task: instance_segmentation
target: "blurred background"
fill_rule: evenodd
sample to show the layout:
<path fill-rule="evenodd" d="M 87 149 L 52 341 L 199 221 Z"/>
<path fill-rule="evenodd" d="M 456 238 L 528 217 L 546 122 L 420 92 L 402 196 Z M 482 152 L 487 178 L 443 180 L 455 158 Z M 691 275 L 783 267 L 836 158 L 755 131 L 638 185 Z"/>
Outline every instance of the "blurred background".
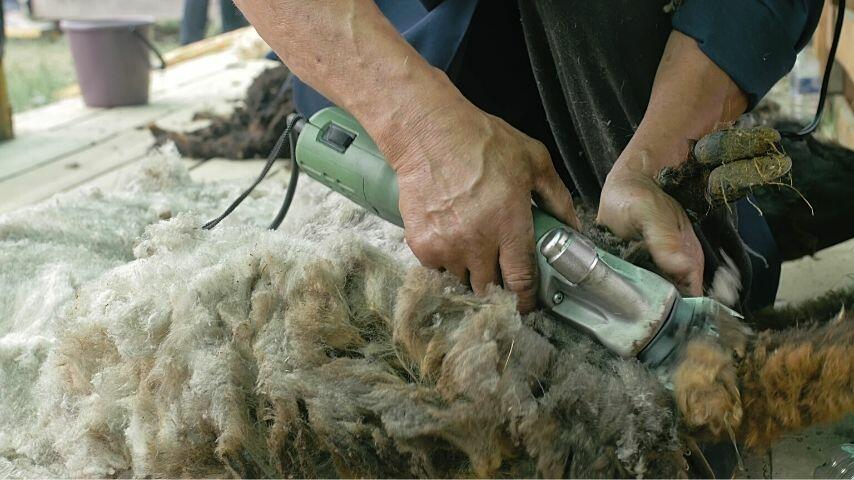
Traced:
<path fill-rule="evenodd" d="M 4 9 L 6 38 L 4 64 L 10 102 L 13 112 L 17 113 L 80 94 L 68 41 L 59 28 L 59 20 L 115 18 L 130 16 L 148 16 L 156 19 L 151 34 L 152 43 L 162 52 L 168 52 L 180 46 L 244 26 L 246 22 L 230 1 L 206 0 L 1 0 Z"/>

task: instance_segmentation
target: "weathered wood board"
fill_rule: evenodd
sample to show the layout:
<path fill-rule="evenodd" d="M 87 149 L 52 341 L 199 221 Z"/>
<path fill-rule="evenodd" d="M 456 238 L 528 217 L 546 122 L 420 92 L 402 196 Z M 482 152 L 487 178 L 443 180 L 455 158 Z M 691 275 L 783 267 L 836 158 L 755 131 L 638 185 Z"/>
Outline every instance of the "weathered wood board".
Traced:
<path fill-rule="evenodd" d="M 15 141 L 0 144 L 0 182 L 11 179 L 28 171 L 86 150 L 127 130 L 143 128 L 149 123 L 175 112 L 184 111 L 198 111 L 213 108 L 223 102 L 240 100 L 249 84 L 260 71 L 269 66 L 267 61 L 244 62 L 233 69 L 222 65 L 218 71 L 185 83 L 179 83 L 172 88 L 165 88 L 160 95 L 153 96 L 151 103 L 144 106 L 94 110 L 87 108 L 85 114 L 79 115 L 71 111 L 67 112 L 71 119 L 65 122 L 60 122 L 56 127 L 43 130 L 28 129 L 26 134 L 22 133 Z"/>
<path fill-rule="evenodd" d="M 241 101 L 248 86 L 260 71 L 272 65 L 266 61 L 237 61 L 232 54 L 223 53 L 193 60 L 157 75 L 153 85 L 151 103 L 144 106 L 103 109 L 89 109 L 77 97 L 15 116 L 21 128 L 18 138 L 0 145 L 0 213 L 48 198 L 55 193 L 68 190 L 131 166 L 148 152 L 155 141 L 145 126 L 156 121 L 174 128 L 194 125 L 193 114 L 200 111 L 228 112 Z"/>
<path fill-rule="evenodd" d="M 35 0 L 33 4 L 33 13 L 36 18 L 48 20 L 110 18 L 133 15 L 152 16 L 159 20 L 174 20 L 182 18 L 183 2 L 178 0 Z M 209 15 L 214 16 L 218 10 L 218 2 L 210 2 Z"/>

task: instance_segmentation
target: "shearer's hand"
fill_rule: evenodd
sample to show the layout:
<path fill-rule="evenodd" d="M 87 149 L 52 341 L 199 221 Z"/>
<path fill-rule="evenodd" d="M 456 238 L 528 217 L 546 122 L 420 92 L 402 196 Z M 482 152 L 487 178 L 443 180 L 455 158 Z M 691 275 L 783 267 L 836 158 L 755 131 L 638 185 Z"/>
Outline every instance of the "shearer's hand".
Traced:
<path fill-rule="evenodd" d="M 531 201 L 534 197 L 539 206 L 559 220 L 578 228 L 579 222 L 573 207 L 571 195 L 558 176 L 545 147 L 498 118 L 482 112 L 460 96 L 411 124 L 408 133 L 385 144 L 384 152 L 396 170 L 400 189 L 400 209 L 404 223 L 407 243 L 423 265 L 447 270 L 464 281 L 468 280 L 476 293 L 482 293 L 488 285 L 501 282 L 518 296 L 518 309 L 524 313 L 535 307 L 537 280 Z"/>
<path fill-rule="evenodd" d="M 263 37 L 296 75 L 360 121 L 399 176 L 400 204 L 407 239 L 414 253 L 426 265 L 449 270 L 464 280 L 467 276 L 476 292 L 483 292 L 488 284 L 501 282 L 518 295 L 520 311 L 534 308 L 536 280 L 531 200 L 534 195 L 542 208 L 560 220 L 578 226 L 570 195 L 556 174 L 545 147 L 498 119 L 483 113 L 464 98 L 445 73 L 432 66 L 404 40 L 372 0 L 353 0 L 330 2 L 307 2 L 303 0 L 239 0 L 235 2 Z"/>
<path fill-rule="evenodd" d="M 659 268 L 672 279 L 684 294 L 701 295 L 704 261 L 702 250 L 688 217 L 680 204 L 661 189 L 654 179 L 663 168 L 679 166 L 687 160 L 691 139 L 697 139 L 714 130 L 719 123 L 733 121 L 747 108 L 748 98 L 726 73 L 707 57 L 694 39 L 674 30 L 664 50 L 652 88 L 651 96 L 642 120 L 606 179 L 600 201 L 598 220 L 623 238 L 642 238 Z"/>
<path fill-rule="evenodd" d="M 606 226 L 614 233 L 622 238 L 638 238 L 643 240 L 654 261 L 685 295 L 698 296 L 702 294 L 702 285 L 704 258 L 701 246 L 693 230 L 691 222 L 680 204 L 662 190 L 649 174 L 626 165 L 634 163 L 623 160 L 625 164 L 618 163 L 608 175 L 601 194 L 597 222 Z M 626 151 L 623 155 L 644 155 Z"/>

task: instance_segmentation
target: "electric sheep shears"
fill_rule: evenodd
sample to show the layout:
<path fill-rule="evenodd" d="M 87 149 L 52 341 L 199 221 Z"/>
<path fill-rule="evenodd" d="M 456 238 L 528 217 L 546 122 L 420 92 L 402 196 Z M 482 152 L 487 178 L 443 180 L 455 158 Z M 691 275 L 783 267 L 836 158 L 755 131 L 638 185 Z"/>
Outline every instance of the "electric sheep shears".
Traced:
<path fill-rule="evenodd" d="M 739 314 L 709 297 L 682 297 L 673 284 L 656 274 L 628 262 L 596 247 L 590 240 L 537 208 L 533 207 L 539 281 L 538 286 L 538 303 L 547 313 L 570 323 L 593 337 L 614 353 L 624 357 L 635 357 L 652 367 L 668 362 L 691 333 L 708 326 L 710 320 L 724 316 L 742 318 Z M 299 168 L 309 176 L 389 222 L 404 227 L 398 207 L 398 185 L 395 173 L 385 160 L 374 142 L 355 119 L 339 108 L 329 107 L 318 112 L 308 120 L 296 119 L 292 122 L 292 153 Z"/>

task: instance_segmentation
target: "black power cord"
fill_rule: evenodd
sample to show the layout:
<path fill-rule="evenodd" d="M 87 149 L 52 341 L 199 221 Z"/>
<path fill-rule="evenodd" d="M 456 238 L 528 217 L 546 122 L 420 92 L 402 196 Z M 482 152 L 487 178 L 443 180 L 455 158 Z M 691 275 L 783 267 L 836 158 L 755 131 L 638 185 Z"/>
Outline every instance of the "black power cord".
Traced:
<path fill-rule="evenodd" d="M 284 219 L 289 209 L 295 194 L 299 173 L 299 166 L 295 158 L 295 149 L 298 132 L 292 127 L 302 118 L 297 115 L 293 115 L 289 120 L 290 127 L 289 138 L 290 157 L 292 165 L 291 174 L 283 203 L 275 218 L 269 227 L 272 230 L 277 230 Z"/>
<path fill-rule="evenodd" d="M 826 63 L 822 81 L 816 113 L 811 123 L 806 126 L 799 131 L 780 131 L 781 135 L 790 138 L 800 138 L 811 134 L 815 131 L 819 124 L 822 116 L 830 81 L 830 77 L 844 22 L 844 18 L 846 7 L 846 0 L 838 0 L 837 11 L 833 38 Z"/>
<path fill-rule="evenodd" d="M 296 133 L 293 127 L 303 118 L 298 115 L 291 115 L 288 119 L 286 127 L 269 154 L 266 162 L 260 174 L 252 184 L 231 203 L 221 215 L 203 225 L 202 229 L 209 230 L 215 227 L 236 209 L 266 177 L 278 157 L 286 140 L 289 144 L 292 169 L 285 199 L 276 217 L 269 228 L 274 230 L 278 228 L 286 215 L 294 196 L 299 172 L 299 168 L 295 158 Z"/>

